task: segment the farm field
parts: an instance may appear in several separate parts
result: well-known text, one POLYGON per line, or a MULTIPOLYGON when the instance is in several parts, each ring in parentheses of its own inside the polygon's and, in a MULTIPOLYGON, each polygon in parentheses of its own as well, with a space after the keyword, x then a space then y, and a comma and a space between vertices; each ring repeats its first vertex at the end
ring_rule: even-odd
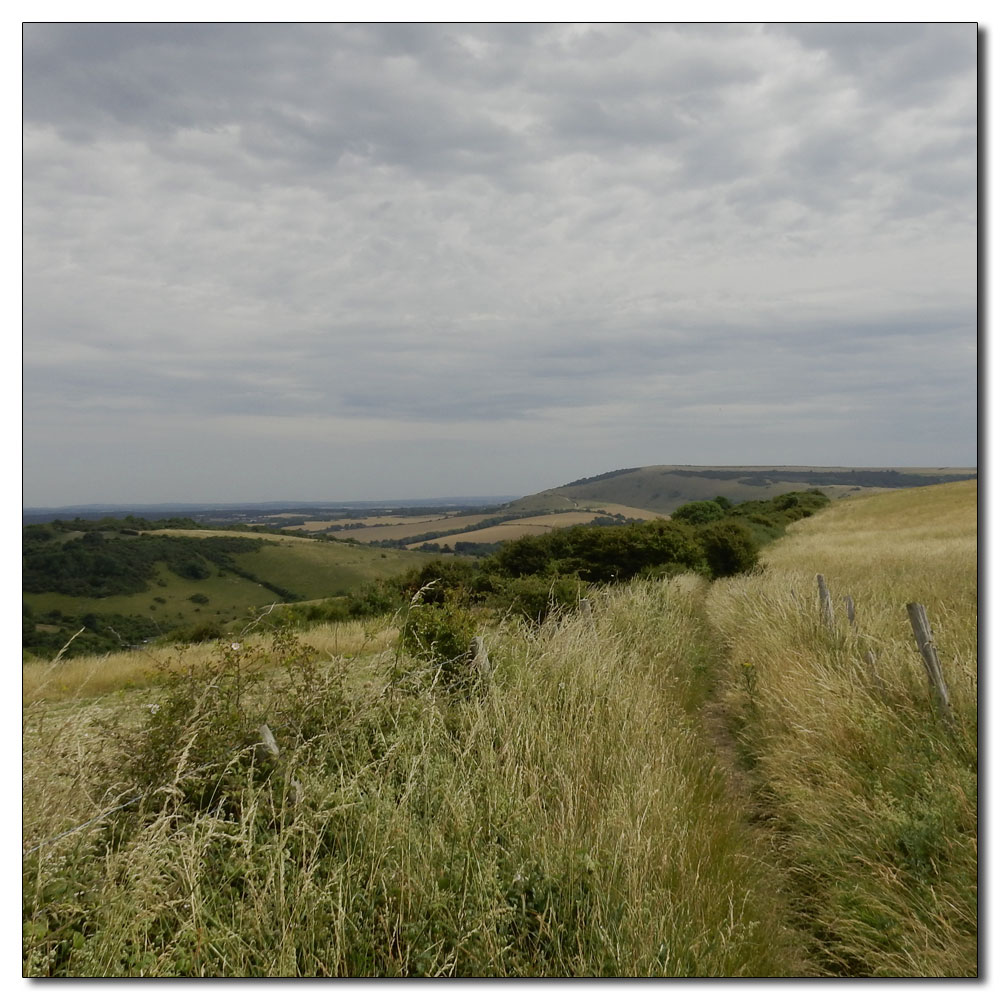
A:
POLYGON ((301 530, 317 532, 345 525, 360 525, 364 527, 370 527, 380 525, 402 525, 406 524, 421 525, 445 518, 447 515, 443 513, 436 515, 395 516, 389 515, 365 517, 343 518, 328 520, 313 520, 299 526, 301 530))
MULTIPOLYGON (((490 527, 439 536, 434 539, 435 543, 452 545, 457 542, 485 542, 489 543, 514 539, 528 535, 539 535, 558 528, 570 527, 574 525, 591 523, 600 514, 590 511, 573 511, 567 512, 521 518, 490 527)), ((408 549, 417 549, 422 543, 409 543, 408 549)))
POLYGON ((458 531, 483 520, 485 515, 460 515, 456 516, 426 518, 378 527, 370 527, 354 529, 346 529, 337 533, 337 538, 350 538, 362 543, 400 539, 430 531, 458 531))
POLYGON ((966 482, 852 498, 797 522, 764 552, 763 571, 709 581, 693 574, 586 589, 590 607, 534 625, 516 617, 475 613, 491 669, 478 665, 472 687, 445 685, 443 667, 400 639, 411 610, 362 622, 190 647, 173 666, 173 687, 141 657, 31 665, 25 676, 24 974, 35 976, 371 976, 970 977, 978 974, 977 839, 976 483, 966 482), (950 721, 935 705, 908 625, 906 602, 926 605, 950 694, 950 721), (816 573, 823 573, 835 600, 835 623, 824 625, 816 599, 816 573), (262 757, 256 727, 267 722, 280 757, 262 757), (131 804, 77 831, 78 825, 123 803, 131 804), (848 594, 857 608, 854 626, 843 612, 848 594))

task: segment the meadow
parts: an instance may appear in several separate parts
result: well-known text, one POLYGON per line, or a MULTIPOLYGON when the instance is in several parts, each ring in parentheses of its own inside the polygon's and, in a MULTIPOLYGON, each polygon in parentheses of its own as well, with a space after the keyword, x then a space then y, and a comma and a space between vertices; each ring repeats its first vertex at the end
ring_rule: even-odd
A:
POLYGON ((977 974, 976 483, 962 483, 844 500, 794 525, 766 551, 761 571, 710 581, 693 574, 586 588, 589 605, 535 624, 517 616, 473 611, 490 663, 442 658, 403 640, 422 598, 398 614, 293 633, 282 630, 152 655, 32 664, 24 671, 24 974, 31 976, 372 976, 965 977, 977 974), (907 621, 907 601, 926 604, 951 696, 952 722, 937 713, 907 621), (815 574, 823 572, 839 608, 832 629, 818 615, 815 574), (847 594, 857 607, 854 626, 843 613, 847 594), (279 753, 266 750, 265 723, 279 753))

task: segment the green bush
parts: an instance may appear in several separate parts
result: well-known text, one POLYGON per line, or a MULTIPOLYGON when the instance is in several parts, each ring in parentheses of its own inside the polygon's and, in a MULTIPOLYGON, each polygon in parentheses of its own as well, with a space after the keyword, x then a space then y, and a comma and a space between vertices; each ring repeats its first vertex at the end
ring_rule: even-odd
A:
POLYGON ((672 520, 684 522, 695 525, 707 524, 720 519, 725 516, 725 509, 716 501, 695 501, 682 505, 674 510, 671 515, 672 520))
POLYGON ((747 527, 737 521, 728 519, 722 522, 705 525, 699 530, 699 541, 712 579, 750 572, 757 566, 760 548, 747 527))
POLYGON ((399 589, 393 586, 387 581, 379 581, 364 584, 358 593, 349 598, 347 606, 348 613, 352 617, 372 617, 387 614, 399 608, 402 603, 402 595, 399 589))
POLYGON ((585 587, 576 576, 551 576, 547 577, 535 575, 504 581, 489 601, 492 606, 502 611, 521 615, 538 625, 551 615, 576 607, 585 587))
POLYGON ((476 621, 469 612, 453 604, 440 605, 415 604, 410 608, 401 632, 402 648, 413 656, 439 665, 457 662, 468 655, 476 627, 476 621))

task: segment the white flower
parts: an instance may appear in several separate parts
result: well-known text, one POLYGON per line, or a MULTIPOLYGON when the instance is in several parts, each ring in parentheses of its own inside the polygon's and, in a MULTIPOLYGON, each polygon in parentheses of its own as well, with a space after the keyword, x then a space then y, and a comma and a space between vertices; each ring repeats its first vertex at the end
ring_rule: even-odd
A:
POLYGON ((149 703, 145 706, 151 711, 149 712, 154 715, 160 710, 160 705, 158 704, 149 703))
POLYGON ((236 651, 240 650, 241 646, 241 644, 237 642, 233 642, 232 644, 231 642, 231 649, 235 651, 236 651))

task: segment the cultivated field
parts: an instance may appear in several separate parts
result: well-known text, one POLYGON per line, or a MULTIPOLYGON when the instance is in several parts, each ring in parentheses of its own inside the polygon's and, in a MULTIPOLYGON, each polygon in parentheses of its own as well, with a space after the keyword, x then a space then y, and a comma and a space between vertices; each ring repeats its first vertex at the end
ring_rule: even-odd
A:
MULTIPOLYGON (((489 543, 508 540, 531 535, 543 534, 554 529, 569 527, 580 524, 589 524, 598 515, 588 511, 541 515, 529 518, 521 518, 490 527, 444 535, 434 538, 434 542, 441 545, 459 542, 485 542, 489 543)), ((412 549, 418 548, 421 543, 412 543, 406 547, 412 549)))
POLYGON ((483 520, 484 515, 460 515, 445 517, 431 517, 378 527, 377 526, 354 529, 346 529, 337 533, 337 538, 351 538, 360 542, 368 542, 400 539, 433 531, 457 531, 483 520))

